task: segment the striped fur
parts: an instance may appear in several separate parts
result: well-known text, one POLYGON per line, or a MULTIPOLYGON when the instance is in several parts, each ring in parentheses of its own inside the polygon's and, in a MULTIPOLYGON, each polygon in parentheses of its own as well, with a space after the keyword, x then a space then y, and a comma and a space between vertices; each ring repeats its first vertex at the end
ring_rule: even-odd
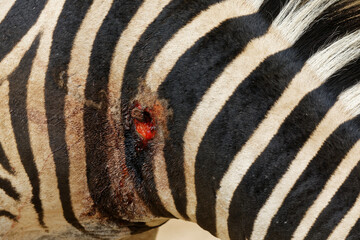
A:
POLYGON ((172 217, 193 221, 220 239, 360 239, 360 184, 359 180, 360 130, 360 3, 356 0, 200 0, 192 1, 170 0, 9 0, 0 3, 0 179, 0 239, 33 239, 44 238, 88 239, 92 238, 117 239, 158 227, 172 217), (147 141, 140 135, 136 119, 155 121, 155 137, 147 141), (136 115, 140 111, 143 118, 136 115))

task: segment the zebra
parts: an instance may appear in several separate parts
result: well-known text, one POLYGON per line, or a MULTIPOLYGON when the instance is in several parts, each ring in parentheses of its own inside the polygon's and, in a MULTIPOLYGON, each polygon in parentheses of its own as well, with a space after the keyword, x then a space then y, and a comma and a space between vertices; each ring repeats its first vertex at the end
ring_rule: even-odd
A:
POLYGON ((156 229, 169 219, 176 218, 194 222, 220 239, 360 239, 360 184, 359 179, 360 141, 360 2, 356 0, 120 0, 7 0, 0 3, 0 239, 117 239, 156 229))

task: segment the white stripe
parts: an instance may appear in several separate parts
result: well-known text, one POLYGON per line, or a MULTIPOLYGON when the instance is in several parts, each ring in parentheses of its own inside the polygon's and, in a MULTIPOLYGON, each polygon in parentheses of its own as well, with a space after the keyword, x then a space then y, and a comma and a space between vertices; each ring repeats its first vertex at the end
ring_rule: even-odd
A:
POLYGON ((322 191, 316 200, 308 210, 295 231, 293 235, 293 239, 304 239, 307 235, 317 218, 323 210, 328 205, 332 198, 347 178, 351 172, 360 160, 360 141, 358 141, 352 148, 342 161, 326 184, 322 191))
POLYGON ((122 82, 126 65, 129 57, 135 45, 138 41, 149 25, 153 22, 163 9, 171 0, 147 0, 139 8, 134 16, 129 23, 127 27, 122 34, 117 44, 111 66, 109 81, 109 97, 111 106, 116 105, 116 101, 120 98, 120 94, 122 82))
MULTIPOLYGON (((0 114, 1 118, 0 125, 0 141, 4 151, 16 173, 16 176, 9 176, 8 179, 12 182, 13 186, 16 186, 16 190, 21 194, 20 204, 28 204, 27 201, 31 199, 32 194, 31 189, 31 184, 22 164, 20 157, 17 150, 17 146, 12 126, 9 105, 9 83, 6 79, 0 86, 0 98, 2 103, 0 105, 0 114)), ((25 220, 28 221, 37 222, 37 216, 35 211, 32 206, 25 214, 28 218, 25 220)), ((0 193, 0 207, 5 207, 1 202, 4 195, 0 193)), ((17 212, 13 212, 14 214, 17 212)))
POLYGON ((156 227, 161 225, 167 222, 170 219, 163 218, 160 218, 152 220, 149 222, 144 223, 147 225, 145 226, 152 227, 156 227))
MULTIPOLYGON (((153 22, 163 9, 171 0, 146 0, 140 7, 122 34, 116 47, 114 57, 112 61, 109 80, 109 94, 110 106, 108 114, 114 119, 116 119, 118 114, 117 108, 120 95, 123 78, 126 65, 131 52, 138 41, 149 25, 153 22)), ((177 210, 174 202, 172 196, 168 181, 167 172, 163 157, 157 150, 157 154, 154 158, 154 179, 160 200, 167 210, 180 219, 181 216, 177 210)), ((163 147, 158 146, 160 150, 163 147)))
MULTIPOLYGON (((0 210, 3 209, 4 209, 15 215, 17 215, 19 210, 19 205, 17 201, 13 198, 6 194, 5 190, 3 190, 0 186, 0 197, 1 195, 0 202, 0 210)), ((18 192, 14 185, 15 184, 11 182, 11 184, 16 190, 18 192)), ((2 178, 4 179, 3 176, 2 178)), ((9 180, 8 178, 7 180, 9 180)), ((1 219, 1 215, 0 217, 1 219)))
MULTIPOLYGON (((174 36, 164 47, 155 59, 148 72, 146 78, 146 82, 152 91, 156 92, 158 87, 164 80, 173 67, 180 56, 186 52, 195 42, 224 21, 231 18, 237 17, 256 12, 258 10, 242 2, 235 0, 228 0, 211 6, 206 10, 202 12, 197 16, 188 24, 177 32, 174 36)), ((189 201, 187 205, 192 207, 187 212, 191 220, 196 221, 195 214, 196 201, 193 196, 194 189, 191 185, 189 190, 189 187, 187 193, 192 193, 187 195, 189 201), (195 201, 195 205, 192 205, 195 201)), ((171 205, 171 211, 178 215, 176 208, 171 200, 171 202, 166 203, 171 205)), ((165 194, 159 196, 171 196, 171 192, 169 188, 165 194)), ((258 0, 256 4, 261 3, 258 0)))
MULTIPOLYGON (((360 42, 359 34, 360 30, 339 40, 316 54, 307 61, 305 66, 299 74, 297 74, 286 90, 268 113, 266 118, 262 122, 257 129, 238 154, 234 160, 238 159, 245 164, 241 168, 245 175, 247 170, 269 143, 278 130, 288 114, 295 108, 303 97, 309 92, 320 86, 327 79, 346 64, 360 56, 360 50, 356 47, 360 42)), ((260 239, 265 236, 259 233, 265 234, 264 229, 265 226, 269 227, 273 216, 269 215, 269 209, 265 209, 263 214, 260 210, 258 217, 255 221, 253 231, 255 235, 253 239, 260 239), (269 218, 265 219, 264 214, 269 218)), ((226 179, 227 182, 232 180, 226 179)))
POLYGON ((152 91, 156 92, 158 87, 164 80, 179 58, 182 55, 199 39, 215 28, 225 20, 256 12, 257 10, 243 1, 233 0, 227 0, 211 6, 206 10, 202 12, 189 23, 177 32, 173 37, 162 49, 151 66, 146 76, 146 82, 152 91))
POLYGON ((352 229, 360 217, 360 193, 353 205, 353 206, 344 217, 328 238, 328 240, 335 240, 346 239, 352 229))
MULTIPOLYGON (((1 235, 3 239, 8 239, 8 235, 7 237, 6 235, 10 230, 13 224, 13 220, 9 219, 5 217, 0 217, 0 226, 3 226, 0 229, 0 237, 1 235)), ((0 212, 2 210, 4 210, 0 208, 0 212)))
POLYGON ((14 178, 14 175, 13 175, 6 170, 1 164, 0 166, 0 175, 2 178, 6 178, 10 180, 14 178))
MULTIPOLYGON (((11 127, 11 119, 9 113, 9 98, 8 94, 9 90, 9 84, 8 79, 5 78, 0 84, 0 99, 2 99, 2 102, 0 106, 0 114, 1 118, 0 125, 0 144, 6 157, 8 158, 9 164, 12 169, 16 174, 16 170, 12 162, 15 158, 20 160, 20 158, 17 151, 13 151, 13 149, 17 149, 16 146, 15 137, 13 131, 11 127), (13 145, 10 148, 9 145, 13 145)), ((10 173, 0 164, 0 175, 1 177, 9 179, 12 183, 17 177, 10 173)), ((1 80, 1 75, 0 78, 1 80)))
POLYGON ((89 69, 91 52, 95 39, 103 21, 111 8, 113 0, 95 0, 92 4, 81 24, 80 28, 76 35, 71 53, 71 59, 69 64, 68 75, 69 76, 67 84, 68 92, 65 99, 65 104, 64 111, 66 127, 66 142, 69 153, 69 178, 72 207, 75 214, 78 218, 84 210, 83 201, 86 199, 90 200, 89 192, 86 177, 86 158, 84 134, 83 109, 85 101, 85 87, 89 69))
POLYGON ((287 195, 310 162, 315 156, 320 149, 323 143, 338 126, 344 122, 352 118, 352 117, 342 112, 341 102, 337 102, 330 110, 304 145, 290 165, 286 173, 282 177, 270 196, 259 212, 256 219, 251 237, 251 239, 261 240, 265 237, 269 226, 273 217, 281 206, 287 195))
POLYGON ((344 108, 346 112, 354 116, 359 115, 360 115, 360 83, 359 83, 348 90, 343 94, 341 94, 339 98, 344 104, 344 108))
POLYGON ((42 199, 42 204, 44 215, 44 221, 46 226, 50 229, 56 229, 62 224, 66 223, 63 217, 59 193, 53 189, 57 184, 57 180, 55 171, 55 167, 49 142, 45 104, 44 87, 48 63, 49 61, 53 34, 59 16, 66 0, 51 0, 48 5, 51 10, 42 15, 48 20, 42 25, 43 32, 40 36, 40 40, 35 59, 32 64, 31 72, 28 80, 27 91, 27 110, 29 134, 31 147, 34 157, 34 161, 39 172, 40 188, 40 199, 42 199))
MULTIPOLYGON (((217 194, 218 198, 216 205, 216 214, 218 237, 225 239, 229 239, 228 230, 227 219, 229 215, 228 211, 232 195, 249 167, 257 156, 251 152, 241 150, 235 157, 234 161, 230 165, 230 167, 221 181, 219 190, 217 194), (246 158, 243 157, 245 153, 246 158)), ((296 11, 292 10, 296 8, 298 3, 292 1, 284 9, 275 20, 272 26, 272 28, 280 30, 282 32, 291 31, 294 37, 284 36, 290 43, 283 43, 283 45, 275 48, 273 52, 279 51, 288 47, 297 40, 297 37, 300 37, 302 33, 308 26, 312 20, 323 11, 327 7, 319 6, 318 11, 313 13, 317 15, 310 15, 305 19, 302 18, 304 14, 303 7, 308 10, 309 6, 306 4, 301 8, 296 11), (290 29, 289 28, 289 23, 295 19, 302 19, 305 21, 290 29)), ((264 45, 274 47, 274 45, 280 45, 279 41, 274 37, 274 41, 264 45)), ((277 30, 270 30, 269 33, 273 31, 279 36, 282 36, 277 30)), ((262 48, 258 53, 252 55, 255 56, 262 53, 262 48)), ((253 149, 262 148, 262 146, 254 146, 253 149)), ((219 94, 213 95, 212 99, 219 94)), ((220 109, 213 114, 217 114, 220 109)), ((317 0, 316 2, 321 5, 317 0)), ((242 60, 245 64, 246 61, 242 60)), ((207 91, 210 92, 211 88, 207 91)), ((211 111, 208 108, 207 111, 211 111)))
MULTIPOLYGON (((187 189, 188 205, 187 213, 192 220, 195 221, 195 214, 197 202, 195 188, 195 160, 198 149, 208 127, 220 111, 228 99, 233 93, 241 82, 267 57, 277 52, 289 47, 289 44, 277 39, 272 28, 267 34, 250 42, 241 54, 232 62, 227 66, 223 72, 210 87, 195 110, 191 117, 184 135, 184 161, 185 177, 187 189)), ((222 221, 226 210, 222 203, 217 210, 217 221, 217 225, 218 233, 220 238, 227 239, 227 224, 222 221)))
MULTIPOLYGON (((256 50, 250 57, 258 56, 260 54, 264 55, 263 59, 268 56, 284 49, 288 47, 297 40, 315 17, 325 9, 318 6, 318 11, 313 11, 314 15, 307 16, 304 20, 304 12, 308 11, 308 4, 296 11, 294 11, 300 1, 291 1, 280 13, 273 23, 272 28, 280 30, 283 34, 291 30, 292 34, 291 36, 284 35, 289 42, 278 40, 273 36, 273 40, 266 44, 260 45, 262 48, 270 46, 271 48, 271 52, 267 49, 259 49, 257 53, 256 50), (289 28, 292 21, 296 21, 299 19, 303 20, 296 25, 289 28), (262 52, 270 52, 271 53, 266 55, 262 52)), ((219 237, 221 238, 228 239, 228 226, 226 220, 228 217, 228 211, 231 197, 237 186, 243 178, 234 173, 240 169, 244 175, 251 164, 256 155, 244 159, 249 159, 248 164, 242 164, 239 157, 243 160, 242 155, 244 152, 239 154, 231 165, 221 182, 218 193, 221 198, 216 204, 217 228, 219 237), (232 180, 230 185, 229 179, 232 180)), ((203 99, 209 95, 209 99, 216 97, 216 101, 212 100, 213 104, 204 104, 204 102, 211 102, 209 101, 202 101, 195 111, 193 116, 198 116, 196 122, 198 127, 202 126, 203 130, 199 134, 196 142, 185 146, 193 145, 193 149, 188 152, 192 155, 188 156, 193 166, 194 164, 194 155, 191 151, 196 152, 202 137, 208 126, 215 117, 227 99, 233 92, 233 88, 229 88, 224 83, 222 87, 230 93, 223 101, 219 101, 219 90, 215 89, 220 87, 215 84, 216 88, 212 86, 204 97, 203 99), (201 109, 206 109, 209 113, 215 104, 219 105, 218 109, 212 112, 213 117, 208 120, 206 118, 206 123, 200 124, 199 117, 202 113, 197 114, 197 111, 201 111, 201 109), (213 94, 209 94, 212 90, 213 94)), ((262 61, 258 61, 256 65, 245 72, 246 76, 262 61)), ((269 29, 270 34, 274 31, 275 35, 281 35, 275 30, 269 29)), ((247 63, 248 59, 244 58, 240 63, 247 63)), ((194 166, 189 167, 193 172, 194 166)), ((193 120, 191 118, 188 128, 193 120)), ((315 0, 311 3, 315 4, 315 0)), ((243 75, 244 71, 241 72, 243 75)), ((240 78, 242 81, 243 77, 240 78)), ((187 151, 185 147, 185 152, 187 151)))
POLYGON ((154 161, 153 165, 154 171, 154 179, 156 187, 157 193, 163 206, 172 214, 177 218, 179 219, 183 219, 183 218, 179 212, 177 211, 176 207, 171 191, 169 184, 168 178, 168 174, 165 161, 163 150, 164 146, 162 145, 163 146, 158 145, 157 148, 156 155, 155 153, 153 162, 154 161))
MULTIPOLYGON (((0 64, 1 79, 6 78, 18 65, 24 54, 30 47, 36 36, 40 34, 42 28, 47 28, 56 22, 57 17, 61 11, 62 7, 63 1, 49 1, 45 7, 36 23, 13 49, 3 60, 0 64), (49 19, 54 19, 54 21, 49 21, 49 19)), ((18 186, 18 190, 22 195, 22 202, 25 203, 22 207, 21 216, 18 221, 12 228, 12 232, 15 232, 29 225, 29 223, 37 223, 37 216, 30 201, 32 195, 31 192, 31 187, 26 179, 28 178, 24 170, 17 152, 13 149, 17 149, 15 139, 13 133, 0 134, 6 142, 3 147, 16 171, 17 172, 16 179, 12 181, 14 185, 18 186), (10 142, 12 146, 7 146, 10 142)), ((8 103, 4 102, 2 106, 5 111, 1 122, 7 122, 6 126, 11 132, 11 120, 9 114, 8 103)), ((46 71, 46 64, 37 57, 34 61, 35 70, 42 69, 46 71)), ((34 73, 34 69, 32 69, 31 77, 30 77, 28 85, 28 96, 32 94, 31 91, 32 82, 34 77, 39 77, 42 73, 34 73)), ((29 118, 29 130, 31 143, 33 143, 34 131, 30 115, 29 118)), ((1 88, 6 91, 6 96, 2 97, 3 101, 8 100, 8 82, 3 82, 1 88)), ((49 31, 42 36, 39 51, 46 51, 46 49, 41 49, 43 46, 45 35, 51 36, 51 27, 49 31)), ((40 109, 43 104, 42 94, 36 96, 40 102, 38 106, 40 109)), ((41 185, 40 193, 40 197, 43 198, 42 194, 44 193, 44 185, 41 185)), ((34 156, 38 156, 36 151, 40 148, 33 148, 34 156)), ((41 182, 46 181, 40 173, 39 176, 41 182)), ((41 89, 43 88, 43 84, 36 87, 41 89)), ((47 139, 46 136, 42 135, 42 139, 47 139)), ((45 144, 44 149, 49 145, 45 144)), ((46 213, 44 210, 45 218, 46 221, 46 213)), ((51 162, 47 167, 51 167, 51 162)), ((37 144, 42 145, 41 141, 37 144)), ((42 229, 40 225, 38 229, 42 229)), ((43 116, 37 116, 41 118, 43 116)), ((47 134, 46 129, 45 132, 47 134)))
POLYGON ((1 4, 0 9, 0 25, 8 13, 9 11, 16 1, 17 0, 3 0, 2 2, 1 0, 0 6, 1 4))
MULTIPOLYGON (((192 44, 209 31, 215 27, 221 22, 229 18, 243 15, 251 13, 255 11, 245 7, 237 1, 233 0, 228 0, 228 1, 211 6, 208 10, 204 11, 191 22, 178 32, 165 46, 156 58, 147 75, 147 82, 154 92, 165 78, 164 74, 161 79, 156 77, 159 76, 160 70, 166 74, 169 72, 177 60, 192 44), (154 80, 148 76, 155 76, 154 80), (185 38, 187 42, 183 42, 185 38), (171 53, 169 56, 169 50, 171 53)), ((129 55, 133 47, 144 30, 149 25, 143 24, 145 25, 138 24, 136 18, 144 14, 140 9, 129 25, 129 32, 124 32, 116 49, 119 49, 115 52, 123 53, 115 55, 112 66, 110 78, 118 81, 123 78, 123 72, 129 55), (134 34, 136 35, 132 37, 134 29, 140 29, 134 34), (137 25, 144 26, 144 29, 141 28, 137 25), (133 22, 135 26, 131 26, 133 22), (136 41, 130 41, 134 39, 136 39, 136 41)), ((167 206, 168 210, 176 216, 180 217, 173 200, 170 188, 168 183, 165 183, 164 177, 160 173, 167 175, 166 169, 164 166, 157 164, 155 170, 159 170, 155 176, 157 183, 161 185, 162 192, 159 196, 164 205, 167 206)), ((120 92, 121 83, 108 84, 111 86, 110 91, 114 95, 113 99, 118 99, 117 93, 120 92)), ((158 13, 153 10, 151 11, 146 11, 144 12, 157 13, 153 15, 154 19, 158 13)), ((157 157, 158 161, 160 161, 161 157, 157 157)), ((257 4, 261 3, 257 0, 257 4)))
POLYGON ((54 13, 57 9, 53 9, 53 3, 49 0, 36 22, 21 40, 21 41, 17 43, 10 53, 8 53, 4 59, 0 63, 0 72, 3 78, 10 75, 19 64, 23 56, 30 47, 33 42, 35 38, 42 30, 44 24, 49 20, 49 16, 54 13))
POLYGON ((254 9, 259 9, 263 3, 265 1, 263 0, 247 0, 248 4, 251 4, 254 9))

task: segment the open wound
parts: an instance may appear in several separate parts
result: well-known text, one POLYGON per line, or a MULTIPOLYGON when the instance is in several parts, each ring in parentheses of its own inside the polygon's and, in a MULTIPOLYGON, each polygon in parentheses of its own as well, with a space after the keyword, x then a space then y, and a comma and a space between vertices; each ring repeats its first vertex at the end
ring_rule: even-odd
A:
POLYGON ((148 107, 144 107, 137 102, 135 102, 133 107, 131 111, 131 117, 132 117, 135 128, 135 130, 141 139, 141 140, 143 147, 146 147, 147 143, 155 137, 156 131, 156 126, 154 118, 154 110, 148 107))

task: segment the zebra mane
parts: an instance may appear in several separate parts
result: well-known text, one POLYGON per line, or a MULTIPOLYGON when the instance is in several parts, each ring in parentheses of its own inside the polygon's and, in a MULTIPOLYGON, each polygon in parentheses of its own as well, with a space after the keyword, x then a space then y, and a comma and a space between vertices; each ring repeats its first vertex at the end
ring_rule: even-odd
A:
POLYGON ((331 0, 327 1, 319 0, 299 0, 289 1, 283 0, 275 1, 265 0, 260 7, 260 11, 267 20, 280 31, 282 36, 294 46, 300 58, 308 59, 307 63, 317 75, 328 74, 325 78, 327 82, 329 92, 343 101, 347 112, 355 116, 360 114, 360 69, 359 65, 360 49, 360 2, 351 0, 331 0), (343 92, 339 97, 339 91, 343 92))

